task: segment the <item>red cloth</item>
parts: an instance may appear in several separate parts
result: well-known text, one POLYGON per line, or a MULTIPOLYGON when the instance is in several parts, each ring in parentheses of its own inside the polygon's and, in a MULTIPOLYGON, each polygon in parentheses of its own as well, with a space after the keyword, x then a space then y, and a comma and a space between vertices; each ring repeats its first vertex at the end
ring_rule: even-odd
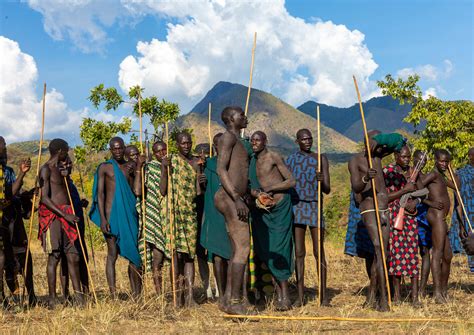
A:
MULTIPOLYGON (((393 228, 395 221, 400 209, 399 198, 388 204, 389 211, 390 225, 389 253, 388 257, 389 265, 389 274, 396 276, 418 277, 419 270, 418 267, 418 230, 416 218, 405 211, 403 230, 398 230, 393 228)), ((390 164, 383 169, 386 186, 388 193, 396 192, 401 189, 406 185, 407 181, 399 166, 394 164, 390 164)))
MULTIPOLYGON (((75 225, 70 223, 63 218, 57 215, 48 209, 45 205, 41 203, 38 210, 39 226, 38 239, 42 239, 43 234, 48 230, 54 220, 59 220, 66 235, 72 244, 78 237, 78 233, 75 225)), ((67 214, 73 214, 73 208, 69 205, 58 205, 57 207, 63 212, 67 214)))

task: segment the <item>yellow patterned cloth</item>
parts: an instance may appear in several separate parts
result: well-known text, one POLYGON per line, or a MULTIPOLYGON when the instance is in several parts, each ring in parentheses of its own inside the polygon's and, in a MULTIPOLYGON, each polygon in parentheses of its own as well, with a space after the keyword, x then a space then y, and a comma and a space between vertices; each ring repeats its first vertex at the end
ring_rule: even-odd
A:
MULTIPOLYGON (((197 233, 197 219, 195 199, 197 194, 196 186, 197 176, 196 172, 190 164, 178 155, 172 155, 171 160, 172 166, 170 180, 171 184, 171 188, 169 204, 170 216, 169 220, 172 224, 174 233, 172 239, 170 239, 170 234, 166 234, 167 249, 165 252, 166 257, 170 258, 170 251, 171 243, 173 243, 173 249, 178 252, 187 254, 193 259, 196 251, 197 233)), ((166 214, 166 204, 163 208, 166 214)), ((166 226, 171 227, 168 223, 166 226)), ((166 218, 166 215, 162 217, 166 218)))

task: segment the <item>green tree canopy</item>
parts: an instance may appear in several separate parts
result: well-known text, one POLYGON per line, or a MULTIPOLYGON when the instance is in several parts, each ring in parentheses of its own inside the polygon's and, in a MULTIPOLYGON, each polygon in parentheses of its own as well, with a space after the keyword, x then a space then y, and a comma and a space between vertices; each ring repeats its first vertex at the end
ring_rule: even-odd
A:
POLYGON ((127 134, 131 128, 131 118, 125 118, 120 122, 106 122, 95 120, 91 118, 84 118, 80 128, 80 136, 86 150, 91 151, 98 152, 106 149, 111 138, 120 134, 127 134))
POLYGON ((409 76, 406 80, 399 78, 395 80, 391 75, 387 75, 384 80, 376 82, 382 90, 382 94, 387 95, 399 100, 401 104, 407 103, 412 105, 412 109, 403 121, 413 124, 415 128, 415 135, 412 142, 417 149, 425 150, 431 153, 437 149, 447 149, 452 154, 454 166, 458 167, 464 164, 467 158, 467 152, 474 142, 474 102, 464 100, 456 101, 444 101, 433 96, 423 99, 421 88, 417 84, 419 80, 419 75, 409 76))

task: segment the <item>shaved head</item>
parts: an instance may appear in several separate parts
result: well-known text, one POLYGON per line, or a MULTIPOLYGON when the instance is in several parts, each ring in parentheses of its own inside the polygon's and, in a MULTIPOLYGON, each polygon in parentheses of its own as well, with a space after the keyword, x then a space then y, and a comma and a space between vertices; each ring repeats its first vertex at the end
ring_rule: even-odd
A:
POLYGON ((299 139, 304 135, 309 135, 311 138, 312 134, 311 131, 305 128, 298 130, 296 134, 296 138, 299 139))

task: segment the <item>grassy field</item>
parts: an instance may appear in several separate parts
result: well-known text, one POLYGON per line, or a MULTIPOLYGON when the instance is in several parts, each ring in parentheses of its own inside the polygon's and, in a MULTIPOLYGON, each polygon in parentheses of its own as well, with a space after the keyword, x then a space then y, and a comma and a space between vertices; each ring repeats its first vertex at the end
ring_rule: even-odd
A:
MULTIPOLYGON (((153 295, 151 279, 147 280, 147 295, 144 301, 134 302, 128 296, 128 282, 125 262, 119 259, 117 273, 119 290, 121 299, 116 301, 108 299, 104 270, 105 252, 101 249, 97 254, 97 270, 92 272, 99 299, 98 305, 91 304, 83 309, 59 306, 53 312, 41 306, 26 312, 5 311, 1 314, 0 333, 34 334, 41 333, 111 333, 115 334, 184 333, 239 333, 243 332, 262 333, 277 333, 350 332, 354 334, 365 334, 369 332, 400 333, 474 333, 474 324, 446 324, 427 321, 414 323, 405 322, 391 323, 378 322, 360 323, 325 321, 280 321, 270 320, 238 322, 225 319, 215 303, 203 301, 204 290, 196 288, 196 300, 202 303, 197 308, 175 310, 167 297, 153 295)), ((453 262, 449 293, 451 301, 445 305, 436 305, 431 298, 422 298, 423 308, 413 309, 408 302, 393 307, 393 312, 381 313, 363 308, 365 288, 368 283, 361 260, 342 255, 343 246, 339 243, 330 242, 326 245, 329 268, 328 285, 332 299, 330 307, 318 308, 314 289, 317 285, 317 276, 313 259, 310 251, 308 252, 306 282, 311 300, 304 307, 281 313, 274 310, 271 302, 259 313, 263 315, 296 316, 326 316, 372 318, 443 318, 454 320, 474 321, 473 293, 474 289, 473 276, 468 274, 465 257, 456 257, 453 262)), ((46 258, 35 241, 33 248, 35 272, 35 286, 41 301, 45 301, 47 290, 45 272, 45 264, 46 258)), ((197 275, 196 286, 200 283, 197 275)), ((293 297, 297 294, 292 290, 293 297)), ((166 287, 169 292, 169 282, 166 287)))

